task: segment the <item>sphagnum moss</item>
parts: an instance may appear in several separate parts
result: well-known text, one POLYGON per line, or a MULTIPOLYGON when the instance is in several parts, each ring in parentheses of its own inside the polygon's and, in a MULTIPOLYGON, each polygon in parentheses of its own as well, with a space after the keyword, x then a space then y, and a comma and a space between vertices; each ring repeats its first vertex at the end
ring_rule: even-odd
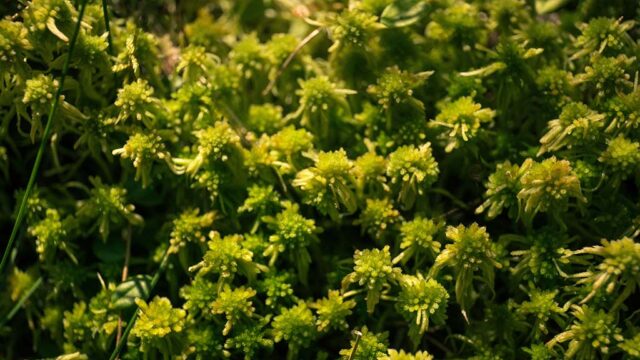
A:
POLYGON ((484 359, 634 359, 640 357, 640 319, 635 304, 639 295, 640 175, 639 3, 632 1, 451 0, 318 0, 300 1, 212 0, 173 2, 27 0, 0 5, 0 229, 15 228, 4 249, 0 278, 0 358, 117 359, 371 359, 375 360, 484 359))

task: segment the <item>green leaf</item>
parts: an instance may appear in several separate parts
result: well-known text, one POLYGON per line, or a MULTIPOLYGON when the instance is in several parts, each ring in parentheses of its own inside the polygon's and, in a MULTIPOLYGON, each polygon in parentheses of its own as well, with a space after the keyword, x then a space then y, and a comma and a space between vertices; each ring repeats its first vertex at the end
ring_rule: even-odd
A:
POLYGON ((399 0, 387 6, 382 13, 381 16, 380 22, 387 27, 394 28, 404 27, 412 25, 420 20, 422 16, 426 11, 428 7, 427 3, 423 1, 407 0, 399 0))
POLYGON ((136 275, 123 282, 117 286, 112 295, 112 299, 115 308, 121 310, 126 309, 135 305, 135 299, 138 298, 147 299, 149 295, 151 286, 151 277, 147 275, 136 275))
POLYGON ((93 251, 97 258, 106 263, 118 263, 123 261, 125 252, 124 247, 124 243, 121 241, 110 241, 106 242, 98 241, 93 243, 93 251))
POLYGON ((535 6, 536 12, 541 15, 549 13, 557 10, 568 3, 568 0, 535 0, 535 6))

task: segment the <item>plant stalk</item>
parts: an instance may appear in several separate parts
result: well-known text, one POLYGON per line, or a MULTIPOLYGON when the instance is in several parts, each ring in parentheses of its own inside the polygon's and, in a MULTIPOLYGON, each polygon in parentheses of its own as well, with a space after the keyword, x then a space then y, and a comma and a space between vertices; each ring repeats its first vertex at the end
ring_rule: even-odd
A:
POLYGON ((46 144, 50 137, 53 125, 53 119, 57 111, 64 87, 65 80, 70 66, 70 62, 74 51, 80 29, 86 6, 88 0, 82 0, 80 4, 79 13, 73 34, 69 44, 68 53, 64 63, 59 85, 51 105, 46 124, 31 173, 18 212, 16 220, 14 223, 8 243, 6 245, 2 259, 0 263, 0 274, 2 273, 8 259, 19 229, 26 214, 27 201, 34 187, 40 165, 43 157, 46 144))

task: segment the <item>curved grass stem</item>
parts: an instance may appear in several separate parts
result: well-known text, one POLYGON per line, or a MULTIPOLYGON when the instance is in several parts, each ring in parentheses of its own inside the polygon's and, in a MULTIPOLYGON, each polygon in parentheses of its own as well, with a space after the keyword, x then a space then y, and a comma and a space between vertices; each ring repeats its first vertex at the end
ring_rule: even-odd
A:
POLYGON ((112 36, 110 28, 110 20, 108 10, 107 0, 102 0, 103 15, 105 24, 105 29, 108 35, 107 39, 108 41, 108 46, 109 54, 114 57, 114 51, 113 47, 112 36))
POLYGON ((20 309, 22 306, 35 291, 42 283, 42 277, 40 277, 19 300, 13 307, 10 311, 0 322, 0 328, 10 321, 20 309))
MULTIPOLYGON (((131 331, 139 313, 139 309, 136 305, 136 309, 131 317, 127 323, 127 325, 123 332, 119 342, 117 342, 116 346, 109 359, 110 360, 115 360, 119 355, 127 341, 128 336, 131 331)), ((161 263, 159 267, 156 271, 154 275, 150 284, 149 291, 149 295, 153 291, 162 273, 166 268, 168 263, 170 252, 167 250, 164 255, 161 263)), ((146 301, 149 299, 143 299, 146 301)))
POLYGON ((65 80, 70 66, 70 62, 73 54, 78 37, 87 2, 87 0, 81 0, 78 17, 71 40, 70 39, 68 52, 63 67, 58 89, 51 105, 43 135, 36 156, 24 195, 21 201, 17 216, 12 229, 9 240, 5 247, 3 256, 0 265, 0 274, 2 273, 7 262, 14 242, 26 213, 27 202, 35 183, 46 145, 51 135, 52 128, 54 117, 57 111, 64 87, 65 80))

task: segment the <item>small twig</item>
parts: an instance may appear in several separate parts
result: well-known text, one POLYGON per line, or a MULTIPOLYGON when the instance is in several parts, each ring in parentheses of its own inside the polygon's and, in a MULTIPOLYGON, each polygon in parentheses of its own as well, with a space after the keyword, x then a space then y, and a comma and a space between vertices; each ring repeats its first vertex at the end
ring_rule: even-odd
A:
POLYGON ((301 49, 320 33, 323 28, 317 28, 313 31, 302 40, 286 59, 283 63, 274 77, 269 83, 262 93, 263 96, 266 96, 271 90, 274 87, 277 80, 279 78, 286 68, 301 49))
POLYGON ((349 356, 348 360, 353 360, 357 350, 359 343, 360 339, 362 336, 363 335, 361 331, 357 330, 353 330, 351 334, 356 336, 355 342, 353 346, 352 350, 349 356))
MULTIPOLYGON (((130 260, 131 248, 131 240, 132 236, 131 232, 132 232, 131 226, 130 224, 124 234, 125 240, 125 255, 124 262, 122 270, 121 281, 122 282, 126 281, 128 277, 128 269, 130 260)), ((118 322, 117 332, 116 339, 116 344, 117 346, 120 342, 122 334, 122 317, 119 313, 118 322)))
POLYGON ((452 354, 452 351, 443 344, 443 343, 432 337, 427 335, 426 337, 427 341, 431 342, 433 344, 437 347, 444 351, 447 355, 450 354, 452 354))
POLYGON ((126 244, 125 255, 124 263, 122 271, 122 277, 121 281, 123 282, 127 280, 128 276, 128 270, 131 253, 132 232, 132 228, 130 223, 125 233, 125 240, 126 244))
POLYGON ((108 33, 108 38, 107 36, 108 44, 108 50, 110 55, 114 57, 114 51, 113 47, 112 36, 110 28, 110 21, 108 11, 107 0, 102 0, 103 14, 105 25, 106 32, 108 33))
POLYGON ((465 210, 469 209, 468 205, 456 197, 444 188, 431 188, 430 191, 437 194, 442 195, 446 197, 459 207, 465 210))

